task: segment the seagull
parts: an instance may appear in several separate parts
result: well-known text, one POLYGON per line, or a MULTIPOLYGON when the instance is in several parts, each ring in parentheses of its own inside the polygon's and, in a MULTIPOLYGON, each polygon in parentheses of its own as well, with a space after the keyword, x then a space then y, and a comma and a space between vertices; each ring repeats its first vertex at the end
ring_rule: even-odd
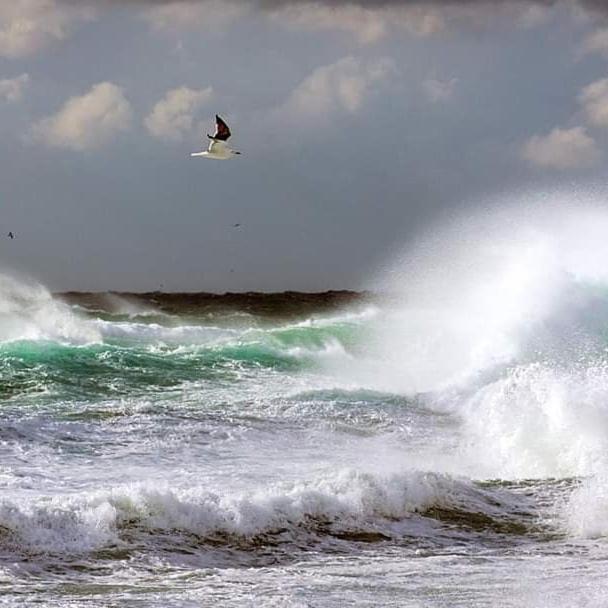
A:
POLYGON ((201 157, 220 160, 225 160, 230 159, 235 155, 240 155, 241 153, 233 150, 228 147, 226 143, 231 135, 230 129, 220 116, 216 114, 216 128, 213 136, 206 134, 210 141, 207 151, 191 153, 191 157, 201 157))

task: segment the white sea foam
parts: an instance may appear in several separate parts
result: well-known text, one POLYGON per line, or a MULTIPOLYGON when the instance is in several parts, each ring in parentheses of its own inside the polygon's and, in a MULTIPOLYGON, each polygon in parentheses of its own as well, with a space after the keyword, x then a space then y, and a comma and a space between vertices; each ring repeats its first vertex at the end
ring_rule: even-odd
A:
POLYGON ((93 323, 104 338, 121 338, 146 343, 160 343, 185 345, 208 344, 213 344, 231 339, 240 334, 238 330, 210 326, 186 325, 181 325, 170 327, 155 323, 119 322, 113 322, 97 319, 93 323))
POLYGON ((100 341, 100 334, 92 324, 79 317, 66 305, 54 299, 46 288, 37 283, 5 274, 0 274, 0 341, 29 340, 48 340, 81 344, 100 341))
POLYGON ((569 532, 577 537, 594 538, 608 536, 608 477, 605 471, 583 481, 581 486, 574 492, 562 510, 569 532))
POLYGON ((340 313, 321 316, 314 316, 295 323, 290 327, 325 327, 345 323, 359 324, 363 322, 367 322, 378 317, 381 313, 380 307, 374 305, 370 305, 358 310, 354 309, 341 311, 340 313))
POLYGON ((346 360, 353 360, 352 356, 347 351, 339 340, 332 338, 325 339, 317 346, 293 346, 285 347, 277 344, 273 345, 272 349, 278 356, 287 356, 295 359, 304 360, 313 360, 322 365, 329 365, 337 361, 342 362, 346 360))
POLYGON ((463 419, 463 443, 461 453, 467 463, 475 463, 476 475, 509 479, 583 476, 598 472, 608 465, 608 368, 605 364, 581 369, 562 370, 544 364, 534 363, 508 370, 504 376, 477 391, 459 408, 463 419))
MULTIPOLYGON (((286 325, 268 329, 250 328, 239 329, 197 325, 165 326, 154 323, 114 322, 98 319, 92 322, 103 338, 124 340, 139 345, 146 345, 153 349, 171 347, 173 355, 190 353, 194 355, 202 349, 239 349, 244 354, 249 350, 279 358, 288 358, 305 361, 314 361, 327 366, 347 360, 352 360, 352 356, 339 339, 328 333, 310 334, 309 329, 313 331, 317 323, 286 325), (285 336, 290 332, 303 330, 302 336, 285 336)), ((333 323, 327 323, 318 328, 322 332, 333 323)))

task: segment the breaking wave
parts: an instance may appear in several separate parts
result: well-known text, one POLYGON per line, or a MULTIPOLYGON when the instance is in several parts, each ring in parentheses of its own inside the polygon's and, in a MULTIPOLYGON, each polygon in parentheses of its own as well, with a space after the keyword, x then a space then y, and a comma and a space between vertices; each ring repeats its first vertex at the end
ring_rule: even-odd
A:
POLYGON ((313 544, 328 538, 367 541, 386 541, 416 534, 425 520, 460 526, 464 529, 485 529, 491 532, 522 534, 534 528, 535 524, 525 497, 497 488, 487 488, 443 475, 416 472, 381 476, 346 470, 332 476, 295 484, 278 484, 257 492, 225 494, 200 488, 177 490, 139 485, 74 496, 62 496, 19 503, 5 499, 0 500, 0 548, 30 554, 74 555, 111 548, 128 549, 141 546, 147 536, 150 543, 184 543, 184 535, 192 537, 189 542, 199 546, 222 545, 244 548, 262 544, 313 544))
POLYGON ((573 204, 571 196, 548 195, 527 203, 526 208, 502 201, 493 209, 462 218, 421 238, 398 258, 376 287, 393 294, 392 309, 375 332, 370 356, 355 372, 365 385, 411 395, 424 393, 431 406, 461 419, 460 437, 450 468, 471 477, 510 479, 587 478, 582 487, 574 492, 570 506, 564 509, 566 529, 581 535, 608 533, 605 471, 608 466, 608 240, 608 216, 601 200, 588 197, 573 204))

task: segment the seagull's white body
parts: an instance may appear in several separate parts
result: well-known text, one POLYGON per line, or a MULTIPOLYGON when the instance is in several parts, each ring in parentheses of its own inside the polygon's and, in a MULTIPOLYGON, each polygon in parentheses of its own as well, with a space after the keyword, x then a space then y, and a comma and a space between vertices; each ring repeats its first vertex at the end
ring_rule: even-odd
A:
POLYGON ((233 152, 223 141, 211 140, 209 143, 208 150, 199 152, 191 153, 191 157, 202 157, 220 160, 227 160, 232 158, 234 154, 233 152))
POLYGON ((232 158, 241 153, 233 150, 226 144, 227 139, 232 135, 226 123, 220 117, 216 115, 216 130, 213 136, 207 136, 210 140, 208 148, 206 151, 191 153, 191 157, 200 157, 219 160, 227 160, 232 158))

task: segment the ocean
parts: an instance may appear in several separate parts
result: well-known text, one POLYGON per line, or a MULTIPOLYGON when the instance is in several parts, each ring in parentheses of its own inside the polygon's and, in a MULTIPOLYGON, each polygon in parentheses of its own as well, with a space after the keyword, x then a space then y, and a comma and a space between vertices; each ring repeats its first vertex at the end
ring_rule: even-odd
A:
POLYGON ((605 213, 576 209, 549 221, 519 222, 516 229, 501 218, 457 224, 407 247, 369 292, 286 293, 276 294, 52 293, 39 283, 4 274, 0 279, 0 605, 66 607, 330 607, 355 606, 433 607, 608 606, 608 475, 608 281, 605 213))

